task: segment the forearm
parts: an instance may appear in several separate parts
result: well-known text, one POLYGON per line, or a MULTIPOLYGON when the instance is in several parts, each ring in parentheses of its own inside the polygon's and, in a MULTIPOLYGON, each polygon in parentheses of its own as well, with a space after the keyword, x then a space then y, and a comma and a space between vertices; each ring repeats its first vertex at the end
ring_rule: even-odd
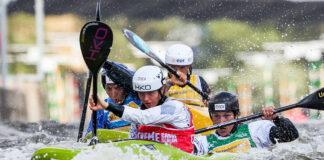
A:
POLYGON ((164 95, 167 96, 168 96, 168 92, 172 85, 172 83, 170 79, 169 78, 166 82, 165 88, 164 91, 164 95))
POLYGON ((125 121, 144 125, 154 123, 163 123, 170 120, 170 115, 163 114, 159 114, 161 113, 161 106, 154 107, 150 109, 145 110, 133 109, 135 108, 125 106, 108 103, 104 108, 112 112, 119 117, 120 117, 125 121))
POLYGON ((110 111, 112 112, 119 117, 120 117, 125 121, 144 125, 154 123, 163 123, 172 119, 171 115, 164 114, 160 114, 161 112, 161 106, 159 106, 149 109, 145 110, 133 109, 135 108, 125 106, 108 103, 107 106, 104 106, 105 109, 110 111))
POLYGON ((124 106, 110 103, 106 104, 109 106, 105 106, 105 109, 110 111, 112 112, 119 117, 123 117, 122 116, 124 112, 125 108, 124 106))
POLYGON ((273 121, 276 126, 273 126, 270 130, 270 139, 274 144, 277 142, 289 142, 294 140, 298 138, 299 136, 298 131, 292 122, 288 119, 281 116, 278 116, 277 118, 273 120, 273 121))
POLYGON ((125 107, 125 110, 122 119, 126 121, 144 125, 150 124, 165 123, 170 124, 177 128, 185 128, 189 127, 190 123, 190 113, 187 108, 183 108, 185 107, 181 102, 175 101, 170 101, 158 106, 156 106, 152 108, 144 110, 140 110, 129 107, 125 107), (177 106, 180 105, 182 106, 177 106))
POLYGON ((192 153, 196 155, 200 155, 198 156, 204 155, 208 153, 208 143, 206 137, 207 136, 199 136, 201 137, 194 138, 194 151, 192 153))
POLYGON ((161 112, 160 106, 157 106, 152 108, 144 110, 135 109, 130 107, 125 108, 125 111, 122 117, 123 120, 134 123, 144 125, 156 123, 164 123, 170 121, 171 121, 170 115, 160 114, 161 112))

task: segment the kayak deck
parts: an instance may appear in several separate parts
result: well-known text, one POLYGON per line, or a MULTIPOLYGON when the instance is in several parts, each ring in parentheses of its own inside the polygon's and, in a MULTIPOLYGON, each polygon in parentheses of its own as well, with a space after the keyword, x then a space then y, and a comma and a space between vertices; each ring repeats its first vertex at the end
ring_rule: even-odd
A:
MULTIPOLYGON (((99 144, 108 147, 113 147, 121 149, 125 153, 131 149, 134 155, 138 155, 137 159, 142 159, 144 155, 150 159, 156 159, 156 157, 161 157, 161 155, 170 159, 193 159, 197 160, 202 159, 210 159, 221 160, 234 159, 238 155, 231 153, 217 153, 204 156, 197 156, 190 154, 170 145, 166 145, 161 143, 151 141, 143 140, 124 140, 108 143, 103 143, 99 144)), ((96 149, 97 145, 95 146, 89 146, 79 149, 75 149, 53 148, 44 148, 36 151, 33 156, 31 160, 49 160, 53 159, 68 160, 72 159, 79 154, 83 152, 88 153, 96 149)), ((122 156, 126 156, 128 155, 118 154, 119 158, 128 158, 122 156)), ((109 155, 107 155, 107 159, 109 159, 109 155)))

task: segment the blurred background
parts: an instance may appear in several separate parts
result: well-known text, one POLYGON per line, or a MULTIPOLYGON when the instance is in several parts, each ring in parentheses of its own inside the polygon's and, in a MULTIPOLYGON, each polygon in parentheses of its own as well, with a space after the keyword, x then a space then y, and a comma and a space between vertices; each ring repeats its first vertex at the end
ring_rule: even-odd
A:
MULTIPOLYGON (((213 93, 224 90, 236 93, 239 97, 242 117, 259 111, 262 107, 271 105, 278 107, 295 103, 305 96, 319 88, 324 86, 324 66, 323 62, 324 44, 324 0, 318 0, 179 0, 101 0, 101 21, 111 26, 114 36, 113 46, 108 59, 123 64, 134 70, 144 65, 152 64, 157 65, 150 58, 131 46, 122 33, 123 28, 130 29, 144 39, 155 52, 164 60, 164 55, 167 47, 175 43, 184 43, 192 47, 194 54, 193 74, 201 75, 211 87, 213 93)), ((74 122, 79 122, 84 100, 85 84, 88 70, 83 60, 79 44, 79 34, 82 27, 86 22, 95 20, 96 1, 80 0, 0 0, 0 7, 1 36, 0 45, 1 49, 0 102, 0 120, 36 122, 43 120, 54 120, 61 123, 74 122)), ((316 110, 296 109, 287 111, 282 114, 296 122, 302 122, 311 119, 322 119, 322 113, 316 110)), ((102 97, 106 95, 99 81, 98 89, 102 97)), ((88 109, 88 118, 90 113, 88 109)))

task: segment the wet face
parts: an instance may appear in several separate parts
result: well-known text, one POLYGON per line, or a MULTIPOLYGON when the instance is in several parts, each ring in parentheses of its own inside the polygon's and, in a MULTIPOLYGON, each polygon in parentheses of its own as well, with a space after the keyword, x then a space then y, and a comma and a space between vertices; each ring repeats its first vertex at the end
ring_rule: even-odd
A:
POLYGON ((119 104, 119 105, 123 103, 126 97, 126 93, 122 87, 120 87, 116 84, 106 84, 105 86, 105 90, 108 95, 114 103, 119 104))
MULTIPOLYGON (((237 118, 238 117, 233 115, 235 114, 231 111, 221 111, 219 112, 215 112, 211 113, 212 120, 214 124, 218 124, 229 121, 233 120, 237 118)), ((232 130, 234 126, 234 123, 233 125, 229 125, 224 127, 219 128, 215 131, 219 134, 217 135, 224 136, 228 136, 232 130)))
POLYGON ((178 72, 180 71, 181 72, 187 75, 190 67, 190 65, 186 65, 182 66, 178 65, 169 65, 169 66, 178 72))
POLYGON ((156 91, 144 92, 138 92, 138 96, 147 109, 157 106, 159 101, 160 101, 161 97, 161 96, 158 91, 159 90, 154 90, 156 91))

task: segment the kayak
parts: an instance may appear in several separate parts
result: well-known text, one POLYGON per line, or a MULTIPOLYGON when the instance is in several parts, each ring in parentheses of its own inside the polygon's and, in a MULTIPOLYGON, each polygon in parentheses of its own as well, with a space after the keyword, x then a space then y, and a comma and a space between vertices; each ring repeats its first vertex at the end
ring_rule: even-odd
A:
MULTIPOLYGON (((222 160, 235 159, 237 154, 224 152, 222 153, 216 153, 204 156, 196 156, 183 151, 170 145, 166 145, 161 143, 151 141, 143 140, 123 140, 121 141, 117 141, 115 142, 98 144, 94 146, 90 146, 83 148, 77 149, 55 148, 44 148, 36 151, 33 156, 31 160, 50 160, 54 159, 67 160, 71 160, 83 152, 81 151, 88 152, 91 150, 95 150, 100 145, 104 145, 107 147, 112 147, 119 148, 125 153, 131 149, 133 154, 138 155, 137 159, 143 159, 140 157, 147 157, 150 159, 155 159, 155 157, 159 157, 163 156, 168 158, 166 159, 191 159, 195 160, 204 159, 209 159, 222 160)), ((123 155, 119 153, 118 157, 121 158, 128 158, 123 156, 123 155)))
MULTIPOLYGON (((100 142, 104 143, 108 143, 114 141, 122 140, 124 139, 128 139, 129 137, 129 132, 116 130, 106 129, 97 129, 97 137, 100 142)), ((90 132, 90 133, 86 135, 85 140, 89 140, 92 138, 92 132, 90 132)), ((83 141, 85 142, 87 141, 83 141)))
MULTIPOLYGON (((167 159, 210 159, 221 160, 236 159, 238 154, 225 152, 221 153, 216 153, 210 154, 203 156, 196 156, 183 151, 175 147, 157 142, 145 140, 124 139, 128 137, 128 135, 126 132, 111 130, 99 129, 97 132, 98 139, 103 142, 93 146, 84 146, 80 148, 70 148, 54 147, 44 148, 37 150, 34 154, 31 159, 34 160, 48 160, 55 159, 66 160, 70 160, 79 156, 85 156, 92 152, 99 150, 104 147, 106 151, 108 147, 109 148, 113 148, 115 154, 117 154, 117 150, 120 150, 121 153, 118 154, 118 158, 128 158, 130 150, 133 156, 138 156, 136 157, 131 157, 134 159, 148 159, 160 159, 161 156, 167 159), (118 140, 122 138, 124 140, 118 140)), ((90 138, 91 136, 90 134, 85 138, 90 138)))

